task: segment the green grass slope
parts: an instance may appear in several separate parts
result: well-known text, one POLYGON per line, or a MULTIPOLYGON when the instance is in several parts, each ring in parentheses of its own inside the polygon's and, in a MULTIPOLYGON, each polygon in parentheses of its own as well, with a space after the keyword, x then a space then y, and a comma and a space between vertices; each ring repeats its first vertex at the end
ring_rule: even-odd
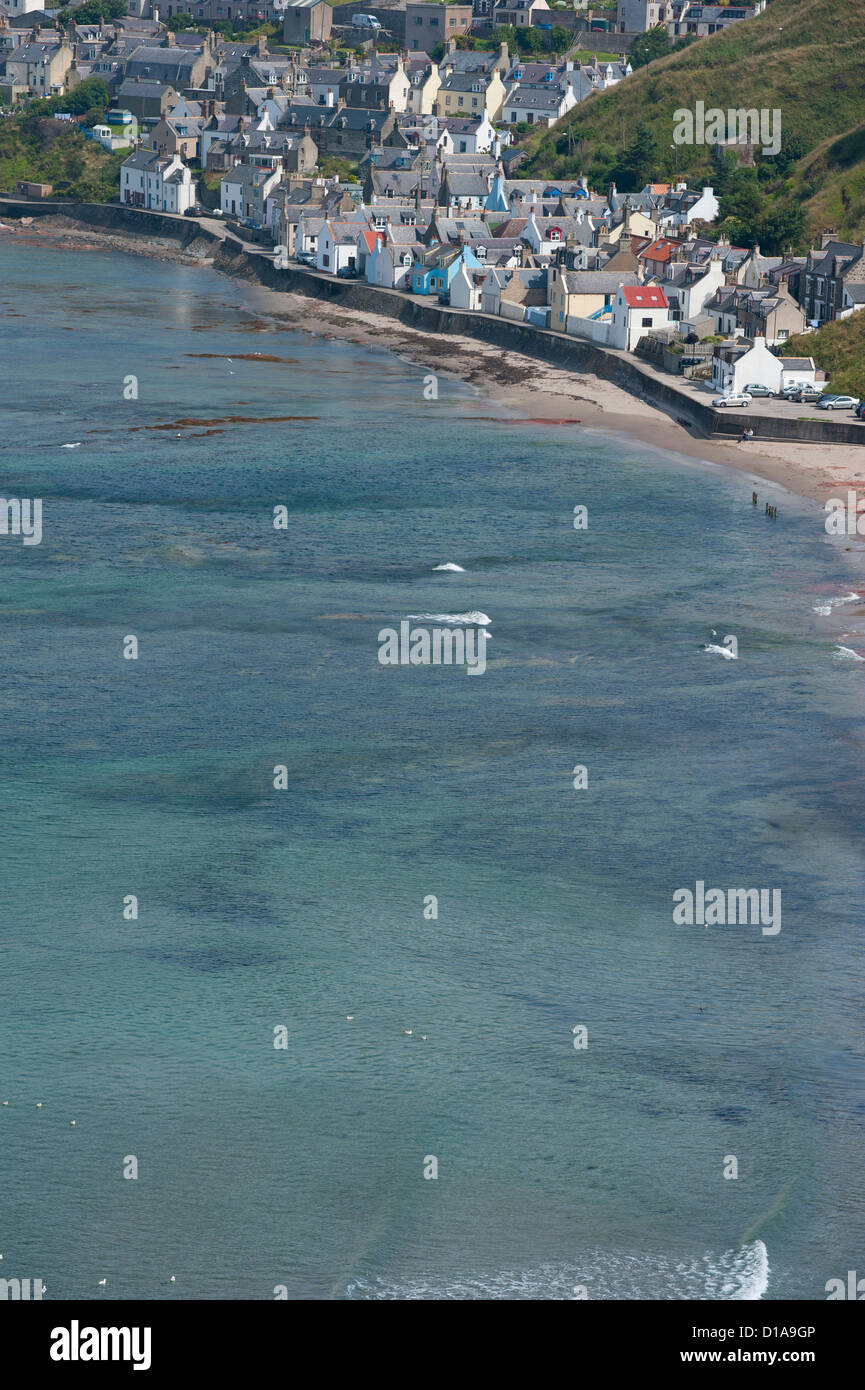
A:
POLYGON ((790 339, 784 346, 783 356, 811 356, 830 376, 830 391, 840 394, 850 394, 860 399, 865 398, 865 311, 860 311, 850 317, 828 324, 815 332, 790 339))
POLYGON ((71 124, 35 114, 24 114, 0 120, 0 191, 14 193, 18 180, 51 183, 57 196, 86 201, 107 202, 119 196, 119 167, 130 151, 109 152, 95 141, 89 140, 71 124))

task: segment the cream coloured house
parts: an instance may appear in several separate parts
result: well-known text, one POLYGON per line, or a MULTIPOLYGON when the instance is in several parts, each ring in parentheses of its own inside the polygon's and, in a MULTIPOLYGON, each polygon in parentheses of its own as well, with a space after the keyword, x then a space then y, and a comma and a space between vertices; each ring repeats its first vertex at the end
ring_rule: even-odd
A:
POLYGON ((419 61, 409 58, 407 66, 407 76, 410 84, 407 96, 406 110, 411 113, 424 116, 434 114, 436 99, 441 83, 438 65, 430 60, 419 61))
POLYGON ((459 116, 479 119, 485 112, 492 122, 500 119, 507 91, 497 70, 488 74, 481 72, 451 73, 442 80, 435 102, 435 113, 440 116, 459 116))
POLYGON ((639 284, 636 274, 587 271, 567 271, 555 266, 550 266, 547 273, 549 301, 551 311, 549 326, 552 330, 564 333, 568 331, 568 318, 589 318, 606 310, 610 310, 621 285, 635 286, 639 284))

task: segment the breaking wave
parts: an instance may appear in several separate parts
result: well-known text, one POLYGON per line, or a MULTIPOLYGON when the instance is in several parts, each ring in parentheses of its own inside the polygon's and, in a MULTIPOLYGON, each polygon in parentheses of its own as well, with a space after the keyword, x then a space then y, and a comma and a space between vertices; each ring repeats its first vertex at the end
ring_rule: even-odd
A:
POLYGON ((858 602, 862 596, 857 593, 851 593, 844 596, 831 599, 828 603, 816 606, 812 609, 815 613, 821 616, 829 616, 836 607, 853 602, 858 602))
POLYGON ((727 659, 737 659, 736 654, 728 648, 717 644, 707 644, 703 646, 703 650, 708 653, 718 654, 727 659))
POLYGON ((631 1299, 752 1301, 761 1299, 768 1289, 770 1270, 767 1247, 758 1240, 720 1255, 709 1252, 697 1259, 680 1261, 667 1257, 590 1252, 578 1263, 564 1265, 546 1264, 528 1269, 396 1281, 382 1276, 351 1278, 345 1288, 348 1300, 572 1300, 584 1294, 590 1301, 631 1299))
POLYGON ((463 567, 451 562, 447 562, 433 567, 434 572, 438 571, 457 572, 461 573, 465 572, 463 567))
POLYGON ((493 621, 489 616, 477 610, 472 610, 466 613, 456 614, 428 613, 407 615, 407 619, 411 621, 426 621, 449 625, 458 624, 485 626, 493 621))

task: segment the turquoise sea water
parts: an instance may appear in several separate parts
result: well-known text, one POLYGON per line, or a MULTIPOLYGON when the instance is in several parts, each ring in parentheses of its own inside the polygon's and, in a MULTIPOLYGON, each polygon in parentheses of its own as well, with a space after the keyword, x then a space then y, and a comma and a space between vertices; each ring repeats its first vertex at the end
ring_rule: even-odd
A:
POLYGON ((751 506, 748 478, 597 433, 502 422, 473 390, 441 380, 438 401, 423 399, 423 371, 382 351, 290 332, 244 307, 245 290, 209 271, 21 244, 0 234, 3 496, 43 498, 43 543, 0 535, 3 768, 0 846, 0 1242, 5 1277, 43 1277, 52 1297, 125 1298, 334 1297, 570 1297, 581 1284, 591 1298, 823 1298, 825 1282, 860 1264, 865 1213, 859 1177, 865 1118, 863 1055, 863 670, 838 644, 865 652, 863 607, 851 602, 824 618, 813 609, 852 591, 843 546, 827 539, 817 509, 780 492, 777 524, 751 506), (487 673, 379 665, 377 632, 408 614, 474 611, 490 615, 487 673), (783 928, 674 926, 671 895, 701 878, 708 886, 780 888, 783 928), (738 637, 739 661, 703 651, 713 631, 738 637), (138 636, 139 660, 122 659, 125 635, 138 636), (572 529, 576 504, 590 508, 587 531, 572 529), (135 893, 141 915, 124 920, 123 896, 135 893), (289 507, 288 531, 272 527, 276 505, 289 507), (588 767, 588 789, 573 789, 574 765, 588 767), (308 418, 224 424, 226 416, 308 418), (288 767, 288 789, 273 790, 275 765, 288 767), (122 399, 127 375, 138 376, 138 400, 122 399), (588 1048, 574 1050, 574 1025, 588 1027, 588 1048), (423 917, 427 894, 438 896, 438 920, 423 917))

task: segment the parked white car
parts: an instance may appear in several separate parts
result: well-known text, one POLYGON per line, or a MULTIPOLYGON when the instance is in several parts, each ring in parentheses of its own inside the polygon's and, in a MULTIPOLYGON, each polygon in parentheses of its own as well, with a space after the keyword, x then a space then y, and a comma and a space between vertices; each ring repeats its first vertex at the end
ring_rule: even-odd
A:
POLYGON ((738 407, 743 408, 749 406, 753 398, 746 392, 733 393, 720 397, 715 398, 712 403, 715 408, 732 407, 738 407))

